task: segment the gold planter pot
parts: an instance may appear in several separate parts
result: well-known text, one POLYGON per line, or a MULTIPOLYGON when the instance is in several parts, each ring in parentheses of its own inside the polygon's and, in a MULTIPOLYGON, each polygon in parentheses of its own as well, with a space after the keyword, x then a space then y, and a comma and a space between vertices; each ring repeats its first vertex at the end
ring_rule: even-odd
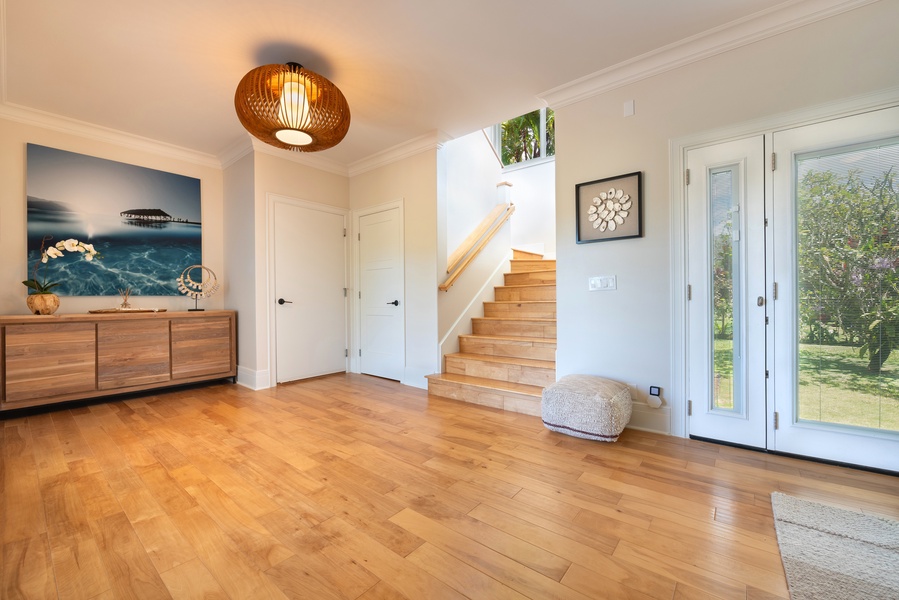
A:
POLYGON ((59 308, 60 302, 59 297, 55 294, 49 293, 47 294, 29 294, 26 300, 27 306, 32 313, 38 315, 51 315, 59 308))

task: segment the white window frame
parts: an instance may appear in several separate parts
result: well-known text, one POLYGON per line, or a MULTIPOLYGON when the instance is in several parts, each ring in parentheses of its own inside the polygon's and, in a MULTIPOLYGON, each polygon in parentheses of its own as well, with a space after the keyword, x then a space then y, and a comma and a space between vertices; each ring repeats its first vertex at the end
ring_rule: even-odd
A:
MULTIPOLYGON (((536 165, 555 160, 555 154, 547 156, 544 151, 542 156, 502 166, 503 172, 511 171, 536 165)), ((540 147, 543 152, 547 147, 547 113, 548 107, 543 107, 539 109, 540 111, 540 147)), ((502 163, 502 122, 495 124, 492 128, 491 140, 502 163)), ((523 115, 519 115, 511 118, 516 118, 523 115)), ((528 114, 534 111, 528 111, 528 114)))

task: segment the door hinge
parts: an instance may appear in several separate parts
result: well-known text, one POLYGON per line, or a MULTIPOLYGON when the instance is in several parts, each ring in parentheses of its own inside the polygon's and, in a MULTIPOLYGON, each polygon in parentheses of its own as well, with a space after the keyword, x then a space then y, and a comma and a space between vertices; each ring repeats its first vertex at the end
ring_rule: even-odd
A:
POLYGON ((687 286, 687 300, 690 301, 692 300, 692 287, 689 283, 687 286))
POLYGON ((773 282, 773 299, 776 300, 778 299, 778 286, 777 282, 773 282))
POLYGON ((361 232, 357 234, 357 240, 360 241, 361 241, 361 232))
POLYGON ((688 416, 692 416, 692 400, 688 400, 687 406, 688 410, 688 416))
POLYGON ((347 229, 345 228, 343 228, 343 237, 347 237, 347 229))
POLYGON ((776 153, 772 152, 771 155, 771 171, 775 171, 776 169, 776 153))
POLYGON ((358 293, 358 298, 361 299, 361 289, 358 293))
POLYGON ((690 171, 691 170, 687 169, 685 171, 685 185, 687 185, 687 187, 690 183, 690 171))
POLYGON ((768 220, 767 216, 764 220, 764 226, 767 227, 768 225, 768 220))
POLYGON ((348 349, 345 349, 345 357, 348 358, 348 349))
POLYGON ((348 290, 345 286, 345 288, 343 288, 344 293, 344 297, 346 298, 348 294, 348 290))
POLYGON ((775 411, 773 417, 774 415, 774 420, 773 418, 774 424, 774 428, 775 430, 779 429, 779 413, 775 411))
POLYGON ((765 372, 765 378, 768 379, 769 377, 769 370, 766 369, 765 372))
POLYGON ((768 325, 769 323, 769 318, 767 315, 765 318, 765 325, 768 325))
POLYGON ((358 353, 360 357, 362 356, 362 352, 361 347, 358 352, 358 353))

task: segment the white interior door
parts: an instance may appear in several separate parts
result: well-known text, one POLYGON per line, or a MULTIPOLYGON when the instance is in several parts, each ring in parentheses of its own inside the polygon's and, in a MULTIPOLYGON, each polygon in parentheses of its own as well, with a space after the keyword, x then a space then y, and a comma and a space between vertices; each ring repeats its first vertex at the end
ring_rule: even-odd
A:
POLYGON ((773 133, 773 143, 778 165, 773 178, 772 238, 774 259, 769 265, 770 278, 778 287, 778 298, 773 302, 772 320, 773 330, 768 350, 772 373, 770 385, 778 418, 774 446, 777 451, 899 471, 899 225, 899 108, 891 108, 773 133))
POLYGON ((347 328, 346 297, 346 215, 325 206, 320 207, 276 200, 273 204, 275 317, 276 325, 276 378, 279 383, 332 373, 346 371, 347 328))
POLYGON ((765 249, 764 136, 711 145, 688 152, 687 216, 689 244, 688 281, 690 287, 688 340, 689 398, 690 403, 689 434, 693 436, 760 448, 766 448, 765 339, 766 316, 765 295, 765 249))
POLYGON ((405 364, 405 328, 404 275, 402 222, 398 207, 359 217, 360 310, 360 372, 399 381, 403 379, 405 364))

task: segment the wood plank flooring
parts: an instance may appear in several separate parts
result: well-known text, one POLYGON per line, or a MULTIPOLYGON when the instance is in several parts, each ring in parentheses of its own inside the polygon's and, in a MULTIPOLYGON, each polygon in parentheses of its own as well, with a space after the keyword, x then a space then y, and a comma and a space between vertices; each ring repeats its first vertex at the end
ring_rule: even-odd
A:
POLYGON ((341 374, 256 392, 226 383, 0 420, 0 541, 2 545, 1 598, 176 598, 427 599, 454 598, 677 599, 734 598, 760 600, 788 597, 771 517, 770 494, 772 490, 899 519, 899 478, 629 430, 614 444, 581 440, 545 430, 539 418, 435 397, 423 391, 371 377, 341 374))

